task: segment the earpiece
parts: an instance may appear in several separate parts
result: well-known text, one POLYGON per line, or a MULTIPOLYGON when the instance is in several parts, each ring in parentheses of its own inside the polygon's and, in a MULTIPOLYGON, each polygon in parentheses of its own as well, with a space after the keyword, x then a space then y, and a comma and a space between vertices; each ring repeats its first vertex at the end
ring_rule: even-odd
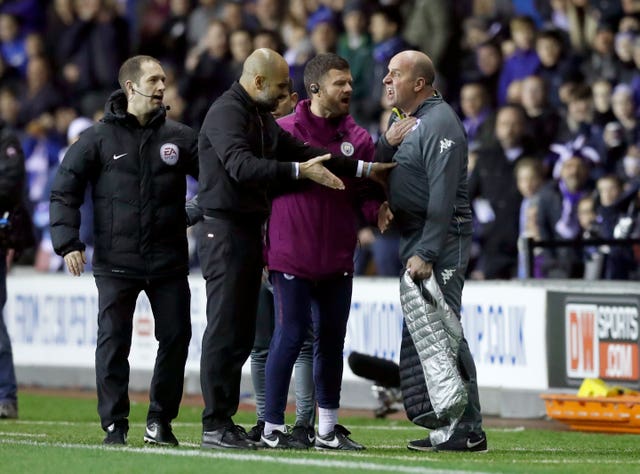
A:
POLYGON ((317 94, 319 92, 319 88, 318 84, 313 83, 311 84, 310 85, 310 91, 315 94, 317 94))

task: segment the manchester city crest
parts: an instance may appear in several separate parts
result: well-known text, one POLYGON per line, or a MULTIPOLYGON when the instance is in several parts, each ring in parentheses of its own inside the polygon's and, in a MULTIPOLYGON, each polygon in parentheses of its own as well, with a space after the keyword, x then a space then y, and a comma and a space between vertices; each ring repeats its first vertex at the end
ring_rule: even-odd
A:
POLYGON ((346 141, 342 143, 340 147, 341 151, 344 156, 352 156, 355 150, 355 149, 352 143, 346 141))

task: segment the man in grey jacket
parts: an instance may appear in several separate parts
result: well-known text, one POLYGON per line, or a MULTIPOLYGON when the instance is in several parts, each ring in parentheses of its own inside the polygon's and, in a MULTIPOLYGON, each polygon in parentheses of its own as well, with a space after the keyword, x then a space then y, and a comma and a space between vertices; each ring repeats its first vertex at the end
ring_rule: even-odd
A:
MULTIPOLYGON (((418 51, 402 51, 390 60, 387 74, 383 80, 388 101, 396 108, 394 122, 378 144, 377 159, 398 162, 389 177, 389 217, 382 225, 389 224, 391 216, 401 232, 400 253, 401 260, 414 280, 424 280, 434 274, 447 303, 455 314, 460 317, 461 296, 471 243, 471 213, 467 190, 467 142, 463 126, 453 110, 433 87, 435 75, 433 64, 428 56, 418 51)), ((482 427, 475 366, 467 341, 463 337, 458 355, 461 374, 466 383, 469 394, 469 402, 459 424, 448 441, 434 446, 429 437, 409 442, 408 449, 423 451, 487 451, 487 442, 482 427)), ((400 358, 401 384, 407 416, 418 425, 432 410, 418 354, 405 325, 400 358)))

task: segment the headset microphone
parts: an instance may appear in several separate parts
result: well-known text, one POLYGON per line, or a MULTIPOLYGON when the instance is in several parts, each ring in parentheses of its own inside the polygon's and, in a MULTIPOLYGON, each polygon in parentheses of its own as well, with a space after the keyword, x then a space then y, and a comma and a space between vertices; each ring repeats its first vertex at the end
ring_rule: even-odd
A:
POLYGON ((145 97, 149 98, 153 98, 155 96, 153 95, 148 95, 141 92, 137 90, 132 88, 132 91, 145 97))

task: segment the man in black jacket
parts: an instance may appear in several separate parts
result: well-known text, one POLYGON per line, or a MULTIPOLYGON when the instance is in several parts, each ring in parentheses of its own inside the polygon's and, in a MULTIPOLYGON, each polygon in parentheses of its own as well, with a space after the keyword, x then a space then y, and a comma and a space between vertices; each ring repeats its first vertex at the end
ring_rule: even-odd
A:
POLYGON ((270 114, 288 93, 289 75, 287 62, 275 51, 265 48, 254 51, 245 62, 241 78, 210 107, 199 135, 199 152, 201 175, 199 182, 199 204, 205 214, 198 238, 198 250, 207 291, 207 326, 203 337, 201 361, 201 382, 204 401, 202 446, 208 448, 228 448, 255 449, 254 443, 248 440, 244 429, 234 424, 232 418, 238 407, 242 366, 249 355, 254 341, 257 303, 262 271, 262 227, 270 210, 268 185, 283 185, 304 177, 334 189, 344 189, 344 183, 330 171, 349 176, 378 178, 392 165, 380 163, 373 164, 341 157, 332 157, 322 149, 309 147, 280 128, 270 114))
POLYGON ((15 134, 6 126, 4 122, 0 120, 0 418, 18 418, 17 386, 10 339, 2 314, 7 298, 6 285, 7 263, 11 261, 19 251, 34 244, 30 218, 23 203, 25 172, 24 154, 19 141, 15 134))
POLYGON ((144 291, 149 298, 155 321, 155 333, 159 346, 150 391, 150 403, 144 440, 152 444, 178 445, 169 422, 177 416, 183 389, 184 369, 191 335, 185 202, 187 174, 198 178, 196 133, 188 127, 166 118, 163 97, 166 76, 159 61, 149 56, 136 56, 125 61, 120 70, 118 79, 122 89, 113 93, 106 105, 104 119, 83 133, 78 142, 71 146, 55 177, 51 194, 51 235, 55 251, 63 257, 70 272, 77 277, 84 271, 85 245, 79 240, 80 208, 88 182, 92 185, 95 243, 93 269, 99 296, 98 333, 96 353, 96 371, 99 413, 102 427, 107 433, 104 444, 125 444, 128 430, 129 399, 127 393, 129 377, 128 357, 131 344, 133 315, 139 292, 144 291))

